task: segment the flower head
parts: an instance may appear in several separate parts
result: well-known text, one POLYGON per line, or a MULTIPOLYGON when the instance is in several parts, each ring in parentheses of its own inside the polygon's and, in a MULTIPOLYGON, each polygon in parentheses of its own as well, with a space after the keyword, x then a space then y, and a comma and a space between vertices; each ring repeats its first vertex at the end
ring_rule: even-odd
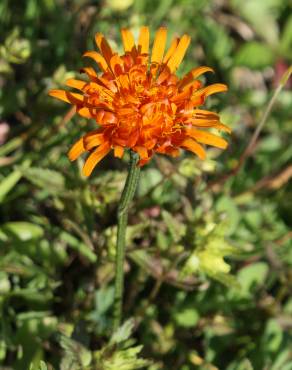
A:
POLYGON ((145 165, 156 152, 176 157, 181 147, 198 155, 201 159, 205 159, 205 150, 201 144, 206 144, 225 149, 228 145, 224 139, 205 130, 210 127, 229 132, 231 130, 220 122, 219 116, 215 113, 200 109, 209 95, 228 90, 225 84, 213 84, 204 88, 198 78, 203 73, 212 72, 212 68, 203 66, 194 68, 181 79, 176 76, 176 71, 182 61, 190 42, 190 36, 184 35, 180 38, 174 38, 169 48, 165 54, 167 31, 164 27, 159 28, 156 34, 151 54, 149 51, 149 27, 141 27, 137 45, 131 32, 123 28, 121 32, 125 54, 119 55, 113 51, 103 35, 99 33, 95 35, 95 41, 100 52, 92 51, 85 52, 84 56, 93 59, 101 70, 99 75, 92 67, 86 67, 81 70, 87 75, 88 81, 69 79, 66 85, 80 91, 80 93, 70 92, 62 90, 51 90, 50 95, 75 106, 77 113, 83 117, 96 120, 97 129, 88 133, 76 142, 69 152, 69 158, 73 161, 86 151, 90 153, 84 164, 83 173, 88 177, 96 165, 103 158, 113 149, 115 156, 121 158, 127 148, 137 152, 140 158, 139 165, 145 165))

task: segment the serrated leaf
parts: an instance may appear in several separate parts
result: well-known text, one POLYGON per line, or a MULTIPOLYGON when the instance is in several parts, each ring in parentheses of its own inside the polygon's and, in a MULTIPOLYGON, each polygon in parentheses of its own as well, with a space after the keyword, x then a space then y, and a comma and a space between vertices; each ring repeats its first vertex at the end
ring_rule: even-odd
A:
POLYGON ((142 346, 134 346, 136 347, 131 347, 121 350, 110 351, 112 352, 109 356, 109 352, 105 349, 97 352, 96 351, 95 356, 99 366, 98 370, 134 370, 143 368, 152 364, 152 361, 144 359, 138 357, 142 349, 142 346))
POLYGON ((64 351, 64 355, 61 362, 61 370, 79 370, 83 369, 91 363, 92 357, 91 352, 85 348, 82 344, 74 340, 63 335, 61 335, 60 340, 60 344, 64 351))
POLYGON ((131 335, 133 331, 134 325, 134 320, 132 319, 128 320, 119 327, 113 335, 111 339, 111 343, 113 343, 117 344, 122 342, 128 339, 131 335))
POLYGON ((239 285, 235 277, 230 274, 230 265, 225 261, 225 257, 238 254, 237 249, 227 242, 225 238, 226 231, 229 227, 227 221, 223 221, 217 225, 212 222, 207 222, 204 227, 200 226, 196 232, 196 236, 194 242, 194 248, 192 252, 186 260, 181 272, 182 276, 190 274, 196 274, 200 272, 206 274, 210 277, 219 281, 228 287, 232 286, 238 288, 239 285))

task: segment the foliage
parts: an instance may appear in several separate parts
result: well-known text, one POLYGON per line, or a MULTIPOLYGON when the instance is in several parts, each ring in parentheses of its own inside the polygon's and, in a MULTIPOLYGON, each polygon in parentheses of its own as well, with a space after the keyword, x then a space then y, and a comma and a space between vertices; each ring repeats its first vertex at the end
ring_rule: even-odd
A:
POLYGON ((292 61, 292 29, 291 4, 284 0, 211 1, 187 0, 111 0, 95 1, 35 0, 17 1, 1 0, 0 5, 0 246, 0 358, 3 368, 16 370, 89 369, 105 370, 122 369, 176 370, 211 369, 243 370, 252 369, 291 370, 291 319, 292 311, 291 288, 291 225, 292 195, 289 180, 291 176, 291 78, 280 93, 251 156, 246 159, 238 171, 234 171, 258 124, 284 71, 292 61), (104 32, 115 48, 120 48, 119 29, 127 25, 137 33, 141 24, 148 24, 153 31, 161 24, 167 25, 170 35, 189 33, 193 39, 179 74, 196 65, 209 65, 217 71, 215 75, 207 76, 209 81, 227 83, 230 91, 225 96, 211 99, 212 109, 221 113, 223 121, 234 129, 229 148, 224 154, 215 149, 208 149, 208 158, 204 163, 187 153, 174 160, 159 156, 143 169, 136 198, 131 210, 127 240, 125 318, 134 317, 115 334, 111 335, 117 205, 127 172, 127 160, 105 159, 88 181, 80 175, 81 162, 70 164, 66 156, 69 146, 88 128, 85 120, 71 115, 70 110, 47 96, 48 89, 61 87, 83 64, 82 53, 93 45, 94 32, 104 32))

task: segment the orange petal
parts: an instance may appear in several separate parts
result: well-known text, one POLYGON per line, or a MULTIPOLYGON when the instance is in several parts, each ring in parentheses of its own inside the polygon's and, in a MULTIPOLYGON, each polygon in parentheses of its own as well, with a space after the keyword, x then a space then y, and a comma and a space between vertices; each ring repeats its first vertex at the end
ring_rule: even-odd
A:
POLYGON ((95 40, 98 48, 108 64, 108 66, 111 58, 114 54, 111 48, 108 43, 103 34, 99 33, 98 32, 95 36, 95 40))
POLYGON ((206 127, 214 127, 219 123, 218 118, 213 117, 211 118, 199 118, 195 117, 193 118, 188 118, 186 121, 186 123, 190 123, 195 126, 206 127))
POLYGON ((94 60, 98 65, 103 72, 107 71, 108 67, 108 65, 105 59, 102 55, 95 51, 88 51, 82 55, 84 56, 82 57, 88 57, 94 60))
POLYGON ((136 144, 139 137, 139 130, 135 130, 137 131, 132 131, 129 138, 128 138, 127 142, 127 146, 130 148, 134 147, 136 144))
POLYGON ((182 143, 181 146, 191 151, 197 155, 198 155, 199 158, 203 160, 206 158, 206 154, 204 148, 194 140, 190 138, 186 138, 182 143))
POLYGON ((186 90, 184 91, 182 91, 182 92, 175 95, 170 99, 172 103, 173 102, 177 102, 183 100, 185 100, 188 96, 189 98, 190 92, 186 90))
POLYGON ((182 88, 184 87, 190 83, 201 75, 207 72, 213 72, 214 74, 214 70, 212 68, 205 66, 201 66, 193 69, 185 75, 182 79, 179 84, 179 87, 182 88))
POLYGON ((109 80, 101 76, 100 75, 97 79, 97 82, 102 86, 106 87, 106 88, 114 93, 118 90, 116 85, 114 81, 113 83, 113 80, 109 80))
POLYGON ((138 51, 142 54, 147 54, 149 50, 149 39, 150 37, 149 32, 149 28, 145 26, 143 27, 141 27, 138 42, 138 51))
POLYGON ((74 144, 68 153, 68 156, 71 161, 72 161, 76 160, 79 156, 85 152, 85 149, 83 143, 83 138, 81 138, 74 144))
POLYGON ((205 103, 206 97, 205 95, 198 93, 197 95, 197 90, 191 98, 191 103, 193 107, 197 107, 203 105, 205 103))
POLYGON ((202 89, 197 91, 193 96, 197 95, 197 94, 206 96, 206 97, 219 92, 224 92, 228 90, 228 87, 224 84, 217 83, 208 86, 202 89))
POLYGON ((88 86, 93 89, 97 90, 102 96, 106 96, 107 100, 113 101, 114 93, 106 87, 104 87, 104 85, 102 81, 98 78, 97 78, 96 82, 90 82, 88 86))
POLYGON ((191 38, 187 35, 183 35, 179 42, 179 43, 175 51, 167 63, 167 65, 169 68, 171 72, 174 72, 179 66, 182 61, 186 51, 190 43, 191 38))
POLYGON ((120 158, 122 158, 124 153, 124 148, 122 146, 116 145, 114 147, 114 156, 120 158))
POLYGON ((116 53, 110 60, 110 65, 111 69, 115 76, 118 76, 122 74, 123 73, 123 69, 124 65, 123 61, 116 53))
POLYGON ((90 119, 94 117, 94 115, 92 111, 93 110, 85 107, 81 107, 80 109, 77 109, 77 113, 81 116, 85 118, 86 118, 90 119))
POLYGON ((180 90, 183 91, 187 91, 192 93, 192 94, 197 91, 201 88, 202 88, 202 82, 198 80, 193 80, 193 81, 183 87, 184 88, 180 90))
POLYGON ((175 51, 177 47, 180 40, 177 36, 176 38, 173 39, 169 48, 163 59, 163 63, 167 63, 168 61, 175 51))
POLYGON ((123 74, 118 77, 118 81, 119 81, 122 88, 125 89, 129 89, 130 85, 129 78, 127 74, 123 74))
POLYGON ((131 108, 124 107, 126 108, 122 108, 118 109, 117 110, 118 115, 124 116, 128 116, 129 114, 133 114, 135 111, 134 112, 133 108, 129 107, 131 108))
POLYGON ((231 133, 232 131, 229 127, 220 122, 213 128, 217 128, 216 129, 224 131, 228 133, 231 133))
POLYGON ((156 33, 152 50, 151 63, 156 64, 160 64, 163 58, 163 56, 165 48, 167 33, 167 29, 164 27, 160 27, 156 33))
POLYGON ((152 156, 151 154, 151 156, 145 159, 140 159, 138 163, 138 166, 141 167, 147 164, 150 160, 152 156))
POLYGON ((96 130, 87 134, 83 137, 83 141, 84 147, 87 151, 89 151, 95 147, 96 147, 103 143, 104 141, 104 137, 103 133, 100 133, 100 130, 96 130))
POLYGON ((194 128, 192 128, 187 130, 187 134, 191 137, 195 139, 197 142, 209 145, 220 148, 221 149, 225 149, 228 145, 227 141, 220 137, 211 133, 198 130, 194 128))
POLYGON ((102 110, 101 110, 97 113, 96 118, 97 123, 104 124, 116 124, 117 122, 117 118, 115 114, 114 113, 102 110))
POLYGON ((110 150, 110 146, 108 142, 105 142, 100 146, 93 152, 88 156, 90 157, 87 158, 83 168, 83 174, 88 177, 92 172, 96 165, 108 154, 110 150))
POLYGON ((141 146, 136 146, 132 149, 135 151, 139 154, 140 159, 143 160, 148 159, 149 155, 148 157, 148 151, 145 147, 141 146))
POLYGON ((68 79, 66 82, 66 86, 67 86, 81 90, 83 90, 83 89, 87 84, 88 83, 80 80, 72 79, 68 79))
POLYGON ((75 93, 71 93, 63 90, 50 90, 49 93, 49 95, 53 97, 71 104, 78 105, 82 104, 84 99, 83 95, 75 93))
POLYGON ((86 73, 90 80, 92 81, 96 81, 97 79, 97 74, 95 70, 91 67, 85 67, 80 69, 80 73, 86 73))
POLYGON ((127 29, 123 29, 121 30, 122 40, 125 52, 130 52, 133 50, 135 50, 135 43, 133 35, 131 31, 127 29))
POLYGON ((232 130, 230 128, 219 121, 219 117, 213 116, 209 116, 211 117, 199 118, 195 117, 191 118, 189 118, 185 121, 186 125, 188 123, 190 123, 195 126, 200 127, 209 127, 214 128, 219 130, 224 131, 228 133, 231 133, 232 130))
POLYGON ((163 82, 168 78, 169 78, 171 74, 168 68, 164 68, 162 72, 159 75, 156 81, 159 86, 163 82))
POLYGON ((173 157, 178 157, 180 153, 179 149, 169 146, 170 147, 167 147, 165 151, 166 153, 167 154, 173 157))
POLYGON ((208 118, 212 117, 217 118, 220 116, 216 113, 211 111, 199 109, 194 109, 193 112, 196 117, 204 118, 202 117, 208 118))

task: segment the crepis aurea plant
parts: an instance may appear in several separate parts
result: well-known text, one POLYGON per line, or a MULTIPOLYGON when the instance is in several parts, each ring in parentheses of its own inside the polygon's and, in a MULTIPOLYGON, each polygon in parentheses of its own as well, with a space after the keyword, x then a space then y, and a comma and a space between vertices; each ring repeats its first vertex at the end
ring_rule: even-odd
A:
POLYGON ((230 133, 230 129, 220 121, 218 114, 202 109, 207 97, 215 93, 227 91, 227 85, 217 83, 204 87, 198 77, 207 72, 213 72, 212 68, 205 66, 193 68, 181 79, 175 74, 183 59, 190 42, 190 37, 186 34, 181 37, 175 37, 165 53, 167 29, 161 26, 156 33, 151 54, 149 50, 150 33, 148 27, 141 27, 137 44, 131 31, 125 29, 121 30, 124 54, 120 55, 113 50, 103 35, 99 33, 94 37, 99 51, 87 51, 84 56, 93 59, 97 64, 101 72, 99 74, 91 67, 86 67, 81 70, 87 75, 87 80, 68 79, 66 85, 80 91, 78 93, 62 90, 51 90, 49 95, 73 105, 80 116, 97 121, 97 128, 80 138, 69 151, 69 158, 73 161, 85 152, 89 153, 83 168, 83 175, 89 176, 97 164, 112 150, 115 157, 123 158, 125 150, 129 149, 131 157, 129 171, 118 209, 118 224, 115 289, 115 329, 120 325, 121 319, 123 288, 123 267, 125 255, 125 236, 129 205, 134 195, 138 180, 140 167, 148 163, 156 152, 174 157, 178 156, 181 148, 195 153, 200 159, 205 159, 206 153, 202 143, 223 149, 227 148, 227 141, 221 137, 205 130, 211 128, 230 133))

